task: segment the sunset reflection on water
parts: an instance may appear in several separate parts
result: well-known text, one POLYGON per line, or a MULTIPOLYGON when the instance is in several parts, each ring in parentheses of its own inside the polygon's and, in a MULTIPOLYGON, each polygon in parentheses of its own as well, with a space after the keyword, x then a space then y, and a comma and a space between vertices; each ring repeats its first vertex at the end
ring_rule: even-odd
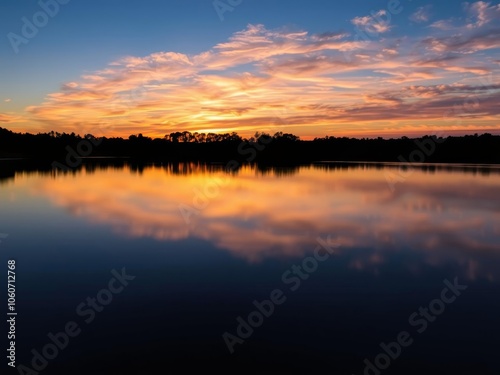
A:
MULTIPOLYGON (((494 266, 500 260, 500 199, 498 195, 500 175, 494 173, 486 176, 458 171, 433 172, 417 170, 391 190, 387 181, 387 169, 362 166, 350 168, 333 168, 323 165, 303 166, 294 170, 271 169, 266 172, 248 165, 230 175, 221 168, 200 165, 168 166, 151 166, 139 170, 126 165, 119 168, 85 168, 74 174, 59 174, 54 178, 35 176, 20 176, 15 184, 28 184, 34 193, 47 198, 55 205, 93 225, 108 227, 121 236, 154 238, 160 241, 171 241, 193 238, 209 241, 220 249, 253 263, 271 257, 301 256, 313 250, 317 236, 331 236, 341 245, 339 252, 362 248, 367 249, 351 262, 351 268, 374 271, 389 258, 408 251, 418 254, 430 265, 455 262, 461 265, 469 278, 475 278, 479 274, 490 279, 494 278, 494 266)), ((405 264, 416 273, 416 264, 405 264)))

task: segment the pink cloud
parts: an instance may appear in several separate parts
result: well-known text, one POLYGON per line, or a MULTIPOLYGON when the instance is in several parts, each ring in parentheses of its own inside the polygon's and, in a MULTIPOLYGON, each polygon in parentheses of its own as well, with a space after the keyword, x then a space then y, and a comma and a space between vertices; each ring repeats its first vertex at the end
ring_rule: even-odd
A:
POLYGON ((493 5, 489 2, 481 1, 470 4, 465 2, 465 7, 468 14, 470 18, 470 23, 466 25, 469 28, 478 28, 490 23, 492 21, 500 18, 500 4, 493 5))

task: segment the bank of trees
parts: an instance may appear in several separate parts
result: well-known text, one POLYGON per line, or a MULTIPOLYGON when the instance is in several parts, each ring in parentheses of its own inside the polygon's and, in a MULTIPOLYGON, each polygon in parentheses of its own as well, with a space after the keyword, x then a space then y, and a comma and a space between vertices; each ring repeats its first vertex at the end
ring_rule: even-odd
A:
POLYGON ((127 138, 109 137, 96 137, 90 133, 82 135, 53 132, 36 134, 16 133, 0 127, 0 158, 24 157, 49 160, 64 160, 70 151, 81 152, 80 156, 128 157, 140 160, 197 161, 221 162, 234 159, 247 162, 276 163, 296 163, 316 161, 366 161, 453 162, 476 163, 500 163, 500 136, 487 134, 458 137, 445 137, 427 136, 416 138, 403 137, 398 139, 368 138, 359 139, 343 137, 327 136, 305 141, 293 134, 280 132, 273 134, 258 132, 250 137, 242 137, 236 133, 203 133, 184 131, 170 133, 161 138, 153 138, 139 134, 131 135, 127 138), (91 152, 87 155, 85 144, 92 144, 91 152))

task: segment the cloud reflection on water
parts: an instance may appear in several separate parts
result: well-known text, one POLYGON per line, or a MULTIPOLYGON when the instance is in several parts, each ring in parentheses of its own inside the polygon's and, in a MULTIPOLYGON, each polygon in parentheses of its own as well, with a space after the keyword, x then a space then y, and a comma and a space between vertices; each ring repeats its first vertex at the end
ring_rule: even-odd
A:
MULTIPOLYGON (((147 237, 171 241, 193 238, 203 239, 253 263, 269 257, 302 256, 313 250, 317 236, 333 236, 341 245, 340 252, 346 254, 353 249, 367 249, 358 254, 351 264, 354 269, 377 269, 392 257, 409 251, 422 256, 428 266, 451 262, 461 265, 470 279, 480 275, 494 279, 494 263, 498 264, 500 259, 500 220, 499 175, 479 176, 473 174, 417 171, 393 192, 388 188, 383 169, 372 168, 328 169, 316 167, 301 167, 297 173, 262 173, 251 167, 244 167, 232 176, 220 171, 195 170, 190 173, 174 173, 172 168, 148 167, 139 172, 127 166, 123 168, 86 170, 70 175, 61 175, 54 179, 42 178, 36 185, 36 190, 59 206, 95 225, 107 225, 122 236, 147 237), (179 211, 179 204, 193 206, 194 189, 203 190, 215 177, 229 181, 199 214, 192 215, 188 225, 179 211)), ((410 270, 416 271, 418 264, 406 264, 410 270)))

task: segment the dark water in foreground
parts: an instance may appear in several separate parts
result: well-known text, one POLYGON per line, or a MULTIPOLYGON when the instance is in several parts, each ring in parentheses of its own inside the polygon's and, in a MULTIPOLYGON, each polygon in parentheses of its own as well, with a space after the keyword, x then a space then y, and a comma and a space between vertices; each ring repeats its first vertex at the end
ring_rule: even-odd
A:
MULTIPOLYGON (((42 354, 34 361, 43 374, 118 374, 189 373, 195 368, 233 374, 399 374, 499 374, 500 300, 500 169, 439 167, 403 171, 392 166, 325 164, 288 169, 258 170, 248 166, 229 176, 218 168, 188 164, 131 168, 127 166, 86 168, 71 174, 16 172, 14 177, 0 179, 0 276, 7 283, 7 259, 16 260, 16 363, 32 368, 33 349, 42 354), (111 282, 124 267, 131 280, 111 282), (62 348, 54 351, 48 333, 56 335, 62 348), (57 336, 69 324, 74 337, 57 336), (386 344, 393 358, 384 354, 381 343, 386 344), (256 314, 255 300, 264 312, 256 314), (372 363, 365 371, 365 358, 372 363), (231 342, 232 355, 224 337, 231 342)), ((1 349, 8 348, 7 323, 3 323, 1 349)), ((2 355, 2 373, 17 373, 2 355)), ((1 308, 7 313, 7 294, 3 285, 1 308)))

